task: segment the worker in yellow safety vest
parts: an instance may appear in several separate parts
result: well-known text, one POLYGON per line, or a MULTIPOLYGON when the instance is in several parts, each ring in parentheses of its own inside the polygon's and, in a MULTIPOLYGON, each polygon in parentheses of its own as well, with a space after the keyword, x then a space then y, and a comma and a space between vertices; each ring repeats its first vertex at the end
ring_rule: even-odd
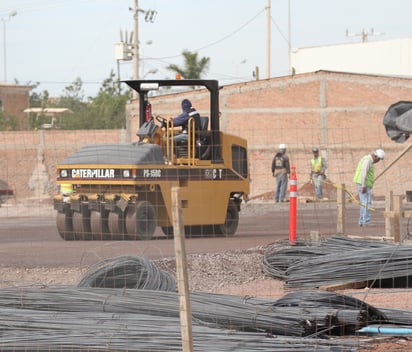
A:
POLYGON ((67 196, 73 193, 74 193, 73 185, 71 184, 61 184, 60 187, 60 193, 65 196, 67 196))
POLYGON ((312 149, 313 157, 310 162, 310 181, 313 185, 314 183, 316 197, 319 199, 323 199, 323 181, 326 177, 327 162, 324 156, 319 155, 319 150, 316 146, 312 149))
POLYGON ((361 205, 360 209, 359 226, 366 226, 370 223, 371 217, 370 207, 372 200, 372 190, 374 183, 375 179, 374 168, 374 164, 384 159, 385 153, 382 149, 377 149, 377 150, 369 154, 362 157, 358 163, 353 180, 357 186, 359 198, 361 205))

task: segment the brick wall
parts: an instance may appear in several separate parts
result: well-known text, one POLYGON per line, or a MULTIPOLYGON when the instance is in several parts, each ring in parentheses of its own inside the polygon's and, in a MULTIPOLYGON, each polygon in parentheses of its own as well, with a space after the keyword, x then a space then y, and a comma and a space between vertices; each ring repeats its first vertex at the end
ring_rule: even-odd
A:
POLYGON ((3 111, 7 113, 16 117, 19 125, 19 130, 28 129, 29 125, 27 115, 23 110, 29 107, 29 94, 32 88, 29 86, 24 86, 12 84, 0 84, 0 98, 2 105, 3 111))
MULTIPOLYGON (((349 191, 355 192, 352 177, 358 161, 362 156, 378 148, 383 148, 387 155, 386 160, 376 165, 376 174, 382 172, 408 144, 395 144, 386 135, 382 120, 389 105, 400 100, 409 100, 412 95, 412 79, 320 71, 318 72, 224 86, 220 91, 221 128, 226 132, 242 136, 248 139, 251 177, 251 197, 274 190, 274 181, 270 171, 271 161, 280 143, 287 143, 289 156, 297 170, 298 185, 302 185, 309 180, 309 161, 312 156, 311 150, 313 146, 319 147, 323 156, 328 160, 328 177, 331 183, 345 184, 349 191)), ((412 158, 411 153, 407 153, 379 178, 374 189, 375 196, 384 196, 388 190, 393 190, 395 194, 404 194, 406 190, 412 189, 412 179, 408 171, 412 158)), ((190 98, 194 106, 203 114, 207 113, 207 92, 198 90, 151 98, 154 115, 175 116, 180 112, 180 101, 184 98, 190 98)), ((132 139, 138 126, 138 118, 136 114, 130 121, 132 139)), ((132 104, 129 108, 137 107, 132 104)))
POLYGON ((110 143, 124 143, 126 140, 125 130, 91 130, 83 131, 41 130, 37 131, 0 132, 0 181, 4 182, 14 191, 17 201, 28 199, 43 199, 52 196, 55 192, 56 164, 78 149, 87 144, 110 143))
MULTIPOLYGON (((400 153, 410 143, 396 144, 387 137, 382 122, 384 113, 392 103, 412 97, 412 79, 407 79, 320 71, 314 73, 263 80, 225 86, 220 91, 221 127, 223 131, 248 138, 251 180, 251 197, 274 191, 274 180, 270 171, 271 162, 279 143, 287 144, 289 157, 297 170, 298 188, 308 181, 309 163, 312 146, 318 146, 328 162, 328 176, 331 183, 345 184, 350 191, 355 191, 352 179, 357 162, 365 154, 382 147, 386 152, 386 160, 376 165, 376 174, 380 173, 385 167, 392 166, 378 180, 374 189, 375 196, 382 196, 391 190, 396 194, 405 194, 405 190, 412 190, 412 177, 409 171, 412 164, 411 151, 390 166, 400 153)), ((138 116, 137 103, 132 103, 127 108, 127 131, 110 130, 106 131, 41 131, 0 133, 0 178, 16 190, 18 198, 40 197, 54 192, 55 164, 85 144, 130 142, 137 141, 138 116), (47 173, 47 186, 42 184, 47 173)), ((187 97, 202 114, 208 114, 208 97, 204 90, 196 90, 151 98, 154 115, 174 116, 180 113, 180 101, 187 97)))

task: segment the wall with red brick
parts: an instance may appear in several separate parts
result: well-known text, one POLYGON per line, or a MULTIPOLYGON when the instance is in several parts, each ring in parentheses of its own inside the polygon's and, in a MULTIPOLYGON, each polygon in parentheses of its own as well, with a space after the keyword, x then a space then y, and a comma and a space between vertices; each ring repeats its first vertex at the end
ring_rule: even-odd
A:
MULTIPOLYGON (((288 147, 288 153, 297 171, 299 184, 303 185, 309 178, 309 161, 312 155, 311 150, 313 146, 319 147, 323 156, 327 158, 329 166, 327 174, 331 183, 345 184, 349 191, 356 192, 352 179, 358 160, 364 155, 378 148, 383 148, 387 154, 386 160, 376 165, 376 174, 382 173, 408 144, 395 144, 387 137, 382 122, 384 114, 390 105, 400 100, 408 100, 412 95, 412 79, 331 72, 319 71, 320 72, 243 83, 225 86, 220 91, 221 129, 226 132, 242 136, 248 140, 251 177, 251 197, 274 190, 274 180, 270 171, 271 162, 279 144, 284 142, 288 147)), ((411 153, 407 153, 384 173, 376 182, 374 190, 375 196, 384 196, 388 190, 393 190, 395 194, 404 194, 406 190, 412 189, 412 180, 407 171, 412 160, 411 153)), ((155 97, 151 99, 154 115, 175 116, 180 113, 180 101, 184 98, 190 98, 194 106, 203 114, 208 114, 207 91, 197 90, 172 95, 155 97)), ((130 122, 135 131, 138 126, 137 114, 130 122)))
MULTIPOLYGON (((274 190, 274 181, 270 169, 272 159, 280 143, 286 143, 292 164, 297 169, 298 189, 309 180, 309 163, 312 146, 318 146, 328 162, 328 180, 336 184, 345 184, 350 193, 355 191, 352 179, 358 160, 365 154, 382 147, 386 152, 386 159, 375 166, 377 176, 387 167, 386 172, 378 178, 374 190, 375 196, 384 196, 390 189, 396 194, 405 194, 405 190, 412 190, 412 177, 410 171, 412 163, 412 153, 408 152, 394 163, 400 152, 409 145, 408 141, 404 144, 396 144, 387 137, 382 122, 384 114, 391 103, 412 98, 412 80, 408 79, 321 71, 313 73, 243 83, 225 86, 220 91, 221 129, 227 133, 243 136, 248 140, 251 181, 251 198, 274 190)), ((55 164, 85 144, 132 142, 137 140, 136 133, 138 126, 138 105, 136 101, 127 107, 127 130, 71 131, 54 130, 50 131, 10 132, 0 133, 0 178, 14 188, 19 198, 38 197, 43 193, 54 194, 55 164), (48 183, 46 187, 42 183, 46 172, 48 183)), ((180 103, 183 98, 189 98, 202 115, 209 115, 208 96, 204 90, 191 90, 151 98, 153 115, 174 116, 180 113, 180 103)))
POLYGON ((114 143, 123 143, 127 141, 125 130, 90 130, 84 131, 40 130, 38 131, 0 132, 0 180, 6 183, 14 192, 17 200, 30 199, 43 199, 52 196, 55 192, 56 164, 78 149, 87 144, 114 143))
POLYGON ((33 89, 29 86, 25 86, 10 84, 4 84, 0 86, 0 99, 2 103, 2 107, 3 111, 17 118, 19 126, 18 125, 19 129, 28 129, 29 125, 27 115, 23 110, 29 107, 29 92, 33 89))

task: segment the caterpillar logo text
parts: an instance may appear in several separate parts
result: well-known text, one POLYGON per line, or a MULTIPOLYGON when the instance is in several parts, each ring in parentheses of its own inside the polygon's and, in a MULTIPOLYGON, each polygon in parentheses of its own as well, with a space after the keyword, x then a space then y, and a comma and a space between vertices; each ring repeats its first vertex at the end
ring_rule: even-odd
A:
POLYGON ((113 169, 73 169, 72 172, 72 178, 114 178, 115 176, 115 170, 113 169))

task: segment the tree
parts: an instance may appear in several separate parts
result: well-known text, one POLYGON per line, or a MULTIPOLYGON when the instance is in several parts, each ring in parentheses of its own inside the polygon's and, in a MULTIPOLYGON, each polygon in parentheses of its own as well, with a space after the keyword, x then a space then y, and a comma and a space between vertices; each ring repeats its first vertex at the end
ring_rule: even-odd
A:
POLYGON ((80 77, 78 77, 73 81, 71 85, 65 87, 62 98, 71 100, 76 101, 82 101, 84 97, 84 93, 82 88, 83 84, 83 83, 80 77))
MULTIPOLYGON (((52 102, 48 99, 50 99, 49 92, 45 89, 42 93, 38 93, 34 92, 31 93, 29 99, 29 106, 32 108, 41 108, 52 107, 52 102)), ((30 113, 29 118, 29 127, 32 129, 36 129, 40 128, 43 123, 48 123, 49 118, 42 116, 39 117, 36 113, 30 113)), ((39 84, 32 85, 33 89, 37 88, 39 84)))
POLYGON ((5 112, 0 112, 0 130, 3 131, 15 131, 19 129, 18 126, 19 128, 18 118, 17 120, 16 116, 9 114, 5 112))
MULTIPOLYGON (((80 78, 76 78, 73 83, 64 88, 63 92, 59 99, 51 99, 47 90, 40 93, 32 92, 30 95, 30 107, 39 107, 43 108, 54 107, 66 108, 70 109, 73 113, 69 115, 61 116, 59 120, 59 127, 66 130, 87 129, 116 129, 125 127, 126 119, 125 114, 127 102, 131 99, 131 89, 127 88, 123 90, 119 83, 113 70, 111 70, 109 77, 104 80, 96 97, 88 97, 86 102, 84 98, 83 83, 80 78)), ((13 118, 0 113, 0 130, 11 129, 16 129, 17 127, 13 118)), ((45 117, 32 113, 29 120, 31 129, 36 129, 41 127, 42 123, 48 122, 45 117)))
POLYGON ((112 69, 108 78, 104 80, 100 88, 97 96, 89 99, 87 103, 81 101, 82 94, 78 94, 82 91, 81 79, 76 80, 72 86, 66 87, 66 96, 60 99, 60 106, 69 108, 73 111, 73 115, 64 120, 63 128, 72 130, 77 129, 110 129, 123 128, 125 125, 125 107, 127 102, 131 97, 130 90, 123 94, 120 89, 115 74, 112 69))
POLYGON ((200 79, 203 74, 208 70, 210 62, 210 58, 204 57, 198 60, 198 52, 191 52, 185 49, 182 53, 185 61, 184 64, 184 69, 176 65, 172 64, 166 67, 169 70, 173 71, 178 74, 187 79, 200 79))

